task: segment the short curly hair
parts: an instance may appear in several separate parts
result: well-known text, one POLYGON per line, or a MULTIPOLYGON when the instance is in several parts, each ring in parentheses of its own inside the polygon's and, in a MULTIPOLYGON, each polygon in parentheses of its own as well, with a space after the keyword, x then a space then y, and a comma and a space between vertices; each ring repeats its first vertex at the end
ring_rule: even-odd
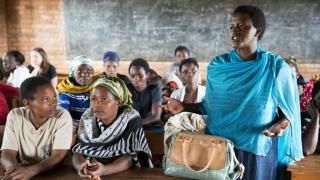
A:
POLYGON ((190 64, 194 64, 198 69, 199 67, 199 66, 196 60, 197 59, 192 58, 188 58, 184 60, 180 63, 179 67, 179 71, 181 74, 182 67, 185 65, 190 64))
POLYGON ((27 79, 23 81, 20 87, 20 95, 21 99, 34 100, 34 95, 39 87, 42 86, 46 85, 50 86, 51 85, 50 81, 46 78, 41 76, 35 76, 33 77, 27 78, 27 79))
POLYGON ((16 50, 11 50, 13 51, 9 51, 4 55, 10 57, 14 57, 16 62, 17 62, 21 65, 25 62, 25 58, 24 56, 20 51, 16 50))
POLYGON ((138 66, 142 67, 145 71, 147 73, 151 72, 150 71, 150 68, 148 62, 144 59, 140 58, 136 58, 138 59, 134 59, 130 64, 129 67, 128 71, 129 69, 129 73, 130 75, 130 70, 132 66, 138 66))
POLYGON ((258 41, 259 39, 260 41, 263 36, 266 29, 266 19, 263 11, 258 7, 250 5, 243 5, 236 7, 232 14, 235 15, 233 14, 239 13, 243 13, 248 14, 255 28, 259 28, 259 26, 262 30, 258 37, 258 41))
POLYGON ((174 50, 175 55, 174 53, 175 57, 177 54, 177 52, 182 51, 186 52, 188 55, 189 57, 190 55, 190 51, 187 47, 183 46, 179 45, 181 46, 176 47, 175 52, 174 50))

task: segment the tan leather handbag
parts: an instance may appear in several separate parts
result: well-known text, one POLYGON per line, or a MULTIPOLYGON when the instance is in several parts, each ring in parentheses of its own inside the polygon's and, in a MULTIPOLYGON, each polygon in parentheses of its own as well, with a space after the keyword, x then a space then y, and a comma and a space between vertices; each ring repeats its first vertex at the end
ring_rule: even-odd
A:
POLYGON ((165 174, 169 175, 182 177, 196 179, 236 179, 242 176, 244 169, 243 165, 239 163, 234 153, 232 142, 222 137, 213 136, 201 134, 197 134, 189 132, 179 132, 173 139, 168 152, 166 156, 164 164, 165 170, 165 174))

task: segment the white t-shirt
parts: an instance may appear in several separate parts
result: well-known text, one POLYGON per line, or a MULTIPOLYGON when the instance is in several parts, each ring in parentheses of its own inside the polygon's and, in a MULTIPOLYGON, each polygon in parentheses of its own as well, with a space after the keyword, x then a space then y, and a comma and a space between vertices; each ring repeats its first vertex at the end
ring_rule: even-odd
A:
MULTIPOLYGON (((182 102, 183 102, 185 95, 186 90, 186 86, 183 87, 183 88, 175 90, 176 91, 173 91, 170 97, 174 99, 176 99, 182 102)), ((202 101, 203 97, 205 96, 206 88, 205 86, 198 85, 197 97, 196 102, 193 103, 198 103, 202 101)))
POLYGON ((14 87, 20 88, 22 82, 26 79, 30 77, 29 69, 23 66, 21 66, 17 67, 13 72, 11 72, 9 77, 7 81, 7 83, 13 86, 14 87))
POLYGON ((31 121, 31 111, 26 107, 14 108, 16 109, 11 110, 7 117, 1 150, 8 149, 17 151, 19 158, 23 164, 34 164, 39 162, 50 157, 52 150, 59 149, 63 149, 67 150, 70 149, 72 138, 72 119, 68 111, 63 109, 58 108, 58 111, 56 116, 47 120, 42 126, 37 129, 34 126, 31 121))

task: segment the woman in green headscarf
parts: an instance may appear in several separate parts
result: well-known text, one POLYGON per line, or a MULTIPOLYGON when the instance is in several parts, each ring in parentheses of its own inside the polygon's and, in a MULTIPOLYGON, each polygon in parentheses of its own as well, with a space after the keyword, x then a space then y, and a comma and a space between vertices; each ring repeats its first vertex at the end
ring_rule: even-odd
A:
POLYGON ((105 76, 98 79, 94 84, 91 94, 91 100, 90 107, 81 117, 78 135, 78 140, 72 150, 74 152, 73 159, 73 164, 81 178, 98 179, 102 176, 111 174, 123 171, 131 167, 132 165, 148 167, 152 167, 152 164, 150 160, 151 154, 142 127, 141 118, 138 112, 132 108, 132 104, 131 95, 123 81, 116 77, 111 77, 105 76), (89 161, 93 158, 93 162, 89 161))

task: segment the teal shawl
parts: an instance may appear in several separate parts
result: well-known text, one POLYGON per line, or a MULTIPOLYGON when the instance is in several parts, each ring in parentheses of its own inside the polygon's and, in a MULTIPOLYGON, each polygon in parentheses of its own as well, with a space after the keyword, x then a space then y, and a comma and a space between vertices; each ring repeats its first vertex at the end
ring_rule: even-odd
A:
POLYGON ((235 143, 235 148, 247 151, 257 155, 266 155, 269 151, 271 138, 262 134, 263 130, 267 129, 275 123, 279 107, 290 122, 290 126, 278 140, 278 161, 279 165, 285 165, 295 160, 299 160, 302 156, 301 133, 298 88, 296 84, 296 79, 289 67, 280 56, 274 55, 259 48, 257 50, 257 60, 245 61, 239 56, 235 50, 214 58, 208 66, 206 94, 201 105, 204 113, 208 114, 208 119, 207 132, 214 135, 226 137, 235 143))

